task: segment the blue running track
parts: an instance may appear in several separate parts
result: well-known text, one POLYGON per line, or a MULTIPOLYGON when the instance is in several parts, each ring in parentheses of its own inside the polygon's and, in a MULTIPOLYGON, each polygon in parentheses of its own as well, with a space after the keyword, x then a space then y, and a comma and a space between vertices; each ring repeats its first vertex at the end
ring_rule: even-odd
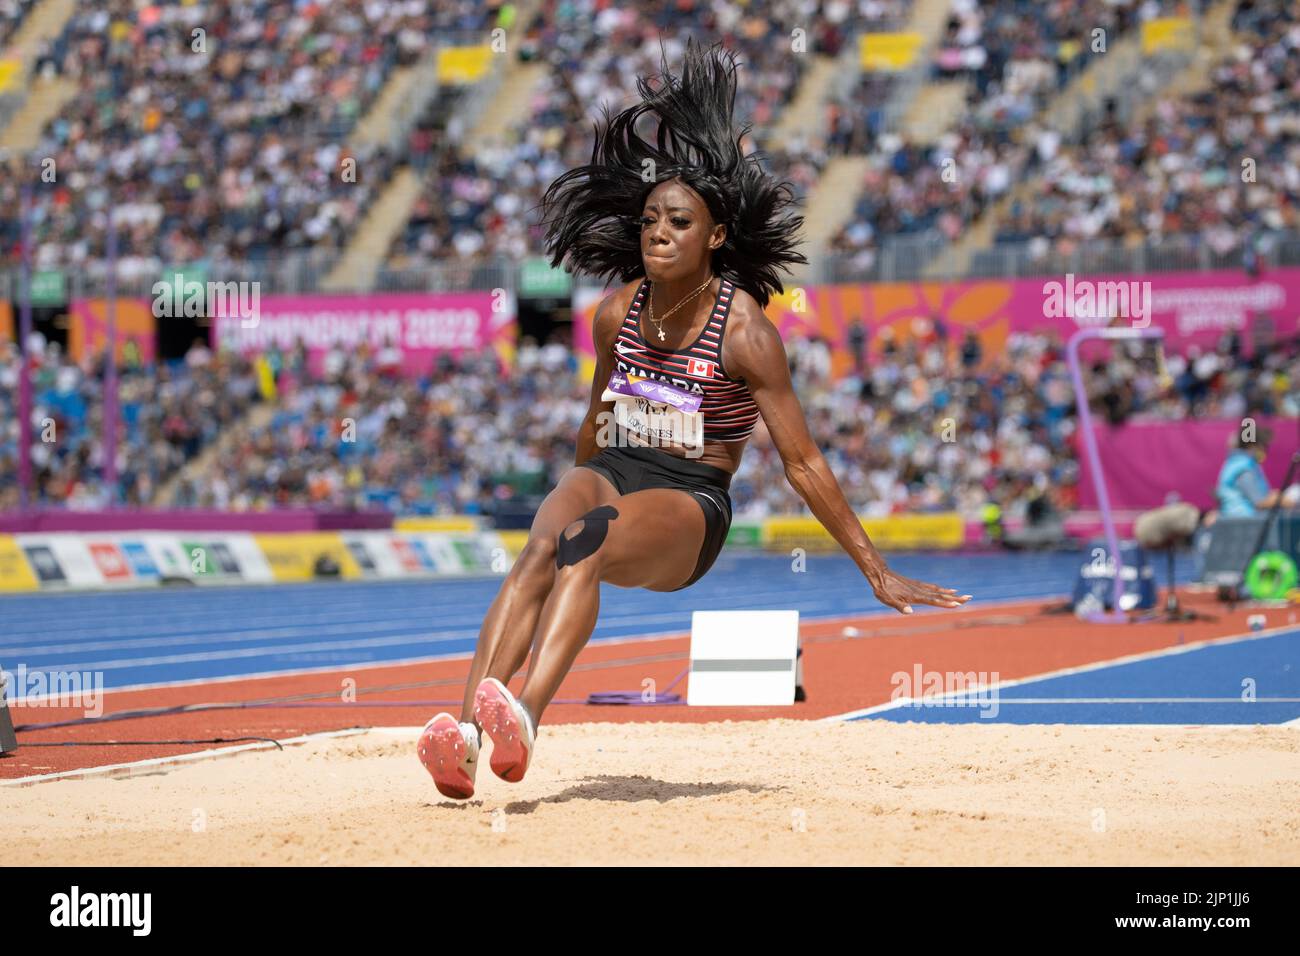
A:
MULTIPOLYGON (((20 663, 30 670, 103 671, 106 689, 417 660, 471 653, 483 618, 500 585, 496 577, 404 582, 346 582, 10 596, 0 597, 0 664, 11 671, 20 663)), ((593 641, 689 632, 692 610, 796 607, 806 620, 884 611, 856 567, 843 555, 808 556, 804 572, 793 572, 790 558, 770 555, 724 553, 706 577, 686 591, 667 594, 602 585, 602 606, 593 641)), ((989 603, 1062 596, 1071 590, 1081 557, 1072 553, 977 555, 901 554, 889 559, 899 573, 973 593, 969 608, 989 603)))
POLYGON ((1202 724, 1277 724, 1300 720, 1300 628, 1277 633, 1246 637, 1197 647, 1168 649, 1135 661, 1092 666, 1072 674, 1036 679, 998 688, 995 694, 959 693, 920 702, 904 703, 851 719, 875 718, 902 721, 951 723, 1202 724))

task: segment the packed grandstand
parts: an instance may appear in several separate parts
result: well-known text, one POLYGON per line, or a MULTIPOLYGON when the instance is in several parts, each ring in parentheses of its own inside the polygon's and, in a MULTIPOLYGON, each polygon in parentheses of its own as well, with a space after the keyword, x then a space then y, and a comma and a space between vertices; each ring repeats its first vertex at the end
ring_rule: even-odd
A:
MULTIPOLYGON (((754 125, 747 145, 811 207, 834 172, 839 210, 809 250, 815 271, 801 281, 865 281, 1083 272, 1116 256, 1150 270, 1223 268, 1249 274, 1300 259, 1300 10, 1286 0, 1086 0, 1039 3, 1026 0, 700 0, 491 2, 487 0, 156 2, 81 0, 62 23, 37 31, 44 4, 1 2, 0 55, 22 64, 0 121, 26 116, 39 90, 62 91, 24 144, 0 137, 0 263, 9 300, 18 302, 24 209, 29 209, 30 267, 102 291, 112 210, 119 289, 144 287, 180 263, 210 276, 255 277, 298 293, 481 288, 543 252, 534 206, 551 179, 588 158, 594 122, 634 101, 635 82, 692 35, 725 41, 743 60, 737 110, 754 125), (473 82, 440 82, 382 136, 357 132, 398 76, 424 77, 448 45, 472 45, 500 29, 511 61, 473 82), (401 176, 412 185, 402 216, 361 283, 330 286, 354 239, 401 176), (469 136, 462 117, 518 67, 532 78, 516 120, 485 136, 469 136), (1085 99, 1100 29, 1107 50, 1142 49, 1112 95, 1056 123, 1062 102, 1085 99), (871 37, 921 36, 912 58, 887 71, 871 66, 871 37), (1162 50, 1153 24, 1181 24, 1199 38, 1195 57, 1174 41, 1162 50), (790 23, 805 31, 807 56, 790 56, 790 23), (952 107, 914 122, 926 95, 952 107)), ((205 339, 127 359, 118 372, 117 485, 105 484, 103 353, 74 352, 54 322, 27 342, 33 386, 32 503, 50 507, 381 508, 412 514, 492 514, 502 503, 546 491, 573 463, 573 441, 590 393, 579 338, 561 323, 540 340, 522 334, 507 363, 493 348, 449 353, 413 376, 381 348, 333 349, 315 364, 301 345, 239 355, 205 339)), ((787 338, 792 374, 814 436, 859 514, 937 511, 1024 513, 1035 500, 1066 512, 1077 506, 1076 402, 1059 333, 1013 331, 998 350, 935 314, 849 341, 850 362, 832 375, 832 343, 814 334, 787 338), (947 419, 960 423, 955 441, 933 440, 947 419)), ((1140 348, 1091 363, 1085 384, 1095 411, 1110 420, 1300 416, 1300 350, 1295 342, 1224 331, 1211 344, 1168 347, 1164 371, 1140 348)), ((731 488, 738 515, 805 513, 761 424, 731 488)), ((18 505, 18 334, 0 329, 0 511, 18 505)))

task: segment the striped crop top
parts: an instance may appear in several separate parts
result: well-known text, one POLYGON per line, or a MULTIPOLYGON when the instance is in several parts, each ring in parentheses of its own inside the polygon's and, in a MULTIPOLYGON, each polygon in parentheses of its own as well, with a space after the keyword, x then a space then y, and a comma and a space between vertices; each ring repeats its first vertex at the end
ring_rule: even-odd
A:
POLYGON ((651 347, 641 333, 640 317, 649 293, 649 280, 643 279, 615 340, 615 372, 665 383, 701 399, 698 409, 703 419, 703 437, 705 441, 737 441, 749 438, 759 417, 759 411, 746 385, 724 374, 721 356, 722 342, 736 286, 723 278, 710 318, 693 344, 682 350, 670 351, 651 347))

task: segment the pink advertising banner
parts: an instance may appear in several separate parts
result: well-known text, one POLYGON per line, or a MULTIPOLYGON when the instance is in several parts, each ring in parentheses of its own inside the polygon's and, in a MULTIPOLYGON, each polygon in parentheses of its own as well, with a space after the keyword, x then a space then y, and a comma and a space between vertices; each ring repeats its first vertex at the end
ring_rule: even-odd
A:
MULTIPOLYGON (((1170 490, 1202 509, 1215 506, 1214 491, 1218 476, 1227 455, 1229 439, 1243 424, 1235 419, 1218 421, 1132 422, 1119 426, 1097 423, 1093 424, 1112 507, 1117 510, 1141 510, 1161 506, 1170 490)), ((1257 431, 1270 428, 1274 436, 1263 466, 1272 488, 1280 486, 1292 454, 1297 450, 1297 420, 1256 418, 1257 431)), ((1097 508, 1097 491, 1084 456, 1080 456, 1079 505, 1085 509, 1097 508)))
MULTIPOLYGON (((950 341, 961 341, 969 330, 979 337, 986 361, 1002 353, 1009 335, 1018 332, 1056 332, 1064 342, 1079 327, 1113 324, 1149 324, 1165 329, 1168 347, 1180 350, 1191 343, 1210 347, 1224 333, 1235 328, 1249 344, 1253 331, 1271 321, 1271 334, 1278 338, 1295 335, 1300 327, 1300 268, 1285 268, 1253 278, 1237 271, 1153 273, 1148 275, 1076 276, 937 282, 842 284, 789 289, 769 303, 766 312, 786 340, 817 335, 829 343, 833 352, 832 374, 837 378, 853 367, 847 336, 854 322, 860 321, 866 334, 868 363, 879 355, 886 328, 898 342, 933 333, 928 328, 934 319, 943 323, 950 341)), ((580 290, 574 301, 575 341, 585 356, 592 357, 591 322, 602 293, 580 290)))
POLYGON ((255 354, 276 346, 287 353, 300 341, 306 346, 310 368, 319 373, 327 353, 335 347, 351 353, 364 345, 375 353, 395 345, 402 353, 402 372, 413 375, 427 373, 439 353, 458 354, 467 350, 494 349, 503 368, 513 361, 516 338, 516 312, 513 298, 498 299, 491 291, 450 294, 388 294, 261 297, 256 317, 220 316, 213 318, 212 335, 214 348, 229 348, 244 354, 255 354))

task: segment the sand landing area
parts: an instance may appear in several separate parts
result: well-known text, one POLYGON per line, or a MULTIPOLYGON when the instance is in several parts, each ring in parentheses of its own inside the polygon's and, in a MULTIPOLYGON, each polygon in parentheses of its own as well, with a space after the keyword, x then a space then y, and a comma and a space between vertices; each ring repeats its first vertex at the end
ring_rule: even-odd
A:
POLYGON ((0 815, 10 832, 23 832, 25 862, 38 865, 354 865, 399 864, 687 865, 696 864, 1297 865, 1300 857, 1300 727, 1227 728, 931 725, 870 720, 848 723, 766 720, 710 723, 590 723, 544 727, 527 780, 507 785, 481 763, 476 797, 462 804, 441 799, 414 754, 415 729, 381 730, 175 766, 123 778, 100 776, 0 788, 0 815))

